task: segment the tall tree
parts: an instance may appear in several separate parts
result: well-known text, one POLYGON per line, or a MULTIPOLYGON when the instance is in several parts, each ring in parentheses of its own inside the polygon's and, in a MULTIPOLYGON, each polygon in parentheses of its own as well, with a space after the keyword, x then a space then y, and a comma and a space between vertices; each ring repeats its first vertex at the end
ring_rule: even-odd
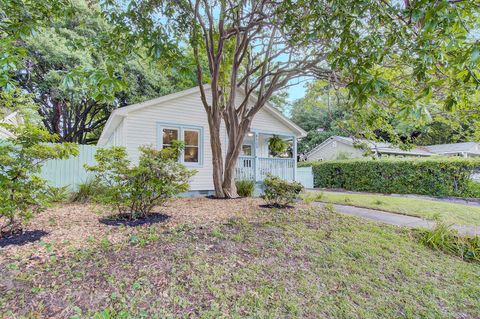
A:
POLYGON ((16 78, 21 88, 30 93, 39 107, 39 112, 45 125, 50 133, 58 135, 60 142, 68 141, 83 144, 96 142, 113 108, 119 107, 167 94, 193 85, 194 78, 183 80, 181 74, 171 72, 172 68, 162 67, 150 58, 132 54, 121 60, 114 68, 110 62, 102 39, 109 36, 113 28, 101 15, 99 6, 92 2, 88 3, 83 0, 73 1, 75 15, 62 17, 53 20, 45 27, 39 28, 35 34, 24 38, 18 45, 26 50, 26 55, 23 60, 24 67, 18 71, 16 78), (99 90, 98 86, 105 86, 99 90), (113 79, 107 75, 113 75, 113 79))
POLYGON ((347 86, 354 106, 360 109, 374 107, 381 113, 382 108, 388 109, 394 100, 406 111, 420 108, 433 88, 442 86, 457 93, 447 95, 447 108, 457 104, 458 99, 467 98, 474 85, 478 85, 478 41, 470 37, 470 30, 478 21, 478 5, 470 1, 439 0, 433 4, 429 1, 358 0, 282 1, 263 0, 237 1, 208 0, 160 1, 138 0, 120 4, 106 0, 105 9, 118 24, 118 30, 126 31, 131 39, 141 39, 151 47, 152 51, 172 55, 171 49, 178 40, 193 48, 203 105, 208 116, 213 158, 213 179, 217 196, 235 198, 234 169, 244 137, 255 115, 275 92, 284 89, 296 78, 310 76, 328 80, 338 86, 347 86), (223 120, 229 138, 224 159, 219 131, 223 120), (402 70, 398 76, 390 78, 378 69, 382 67, 394 67, 402 70), (205 53, 208 66, 207 74, 201 67, 203 61, 201 52, 205 53), (242 100, 237 104, 237 87, 243 90, 242 100), (258 98, 252 106, 248 102, 254 93, 258 98), (212 89, 204 90, 204 83, 212 89))

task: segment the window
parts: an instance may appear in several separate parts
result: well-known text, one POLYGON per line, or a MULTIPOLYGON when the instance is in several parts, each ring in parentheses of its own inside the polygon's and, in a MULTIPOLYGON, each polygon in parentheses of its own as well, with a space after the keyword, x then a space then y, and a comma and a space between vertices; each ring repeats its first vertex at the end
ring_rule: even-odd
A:
POLYGON ((242 150, 241 155, 244 156, 252 156, 252 145, 250 144, 246 144, 242 145, 242 150))
POLYGON ((180 162, 185 163, 183 164, 197 166, 202 164, 203 158, 203 128, 199 127, 187 126, 172 124, 166 124, 158 123, 158 136, 157 143, 159 148, 166 148, 171 147, 174 140, 184 141, 184 150, 180 157, 180 162))
POLYGON ((168 148, 172 147, 172 143, 174 140, 178 140, 178 129, 169 128, 165 128, 163 129, 162 140, 162 144, 164 148, 168 148))
POLYGON ((184 132, 184 141, 185 145, 184 152, 184 162, 193 163, 198 163, 199 161, 199 130, 193 130, 185 129, 184 132))

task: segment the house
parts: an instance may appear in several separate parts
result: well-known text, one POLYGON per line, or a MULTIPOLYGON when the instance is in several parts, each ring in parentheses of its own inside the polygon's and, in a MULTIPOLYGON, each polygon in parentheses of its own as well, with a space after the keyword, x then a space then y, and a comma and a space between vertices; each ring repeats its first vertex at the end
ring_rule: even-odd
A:
MULTIPOLYGON (((108 119, 97 145, 100 147, 121 146, 125 147, 132 162, 138 160, 139 154, 138 147, 144 145, 152 145, 158 148, 166 147, 174 140, 182 140, 186 146, 179 160, 187 166, 198 171, 190 183, 190 191, 205 194, 214 190, 213 180, 212 157, 207 116, 201 101, 199 86, 187 90, 114 110, 108 119)), ((297 168, 296 157, 297 139, 305 136, 306 132, 295 124, 274 108, 267 103, 256 115, 252 122, 250 131, 246 136, 236 168, 236 178, 262 181, 269 172, 288 180, 297 180, 297 168), (269 154, 268 141, 274 135, 279 136, 290 143, 291 147, 290 157, 273 157, 269 154)), ((227 142, 227 135, 224 126, 221 126, 221 136, 225 153, 227 142)), ((243 91, 239 89, 237 93, 238 104, 243 98, 243 91)), ((255 103, 255 96, 250 100, 255 103)), ((207 92, 211 89, 205 86, 207 92)))
POLYGON ((408 157, 422 157, 434 155, 431 152, 420 147, 409 150, 402 150, 399 148, 394 147, 388 143, 376 142, 367 140, 355 139, 350 137, 332 136, 320 144, 304 155, 305 160, 331 160, 352 158, 356 158, 366 156, 385 156, 408 157))
POLYGON ((473 142, 464 142, 462 143, 441 144, 425 146, 424 148, 430 152, 434 154, 446 156, 476 157, 480 155, 480 144, 473 142))
MULTIPOLYGON (((6 114, 5 118, 0 119, 0 124, 6 124, 15 125, 15 126, 22 122, 23 120, 21 116, 17 111, 13 112, 9 112, 7 109, 6 114)), ((12 132, 11 132, 1 125, 0 126, 0 139, 3 139, 14 136, 12 132)))

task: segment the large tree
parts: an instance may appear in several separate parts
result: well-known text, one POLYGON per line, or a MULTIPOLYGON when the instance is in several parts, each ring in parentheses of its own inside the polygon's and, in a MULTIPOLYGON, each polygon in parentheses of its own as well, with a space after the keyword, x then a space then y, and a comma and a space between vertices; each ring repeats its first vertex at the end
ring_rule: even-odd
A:
MULTIPOLYGON (((393 102, 406 113, 413 109, 423 109, 423 103, 433 88, 446 88, 446 106, 457 105, 458 100, 468 98, 473 85, 478 84, 478 42, 469 35, 478 20, 478 5, 470 1, 446 0, 432 1, 346 0, 293 1, 254 0, 244 1, 209 0, 157 1, 141 0, 118 3, 112 0, 105 2, 104 8, 117 23, 118 30, 126 31, 134 44, 140 39, 151 47, 152 51, 172 56, 172 50, 178 42, 193 49, 203 105, 208 116, 213 160, 213 179, 217 197, 235 197, 234 170, 243 140, 255 115, 273 94, 291 85, 295 79, 311 76, 320 79, 326 79, 338 86, 348 86, 352 106, 361 110, 370 107, 381 113, 381 108, 389 108, 393 102), (223 120, 228 136, 225 159, 223 156, 220 129, 223 120), (380 70, 391 67, 403 70, 391 77, 380 70), (242 98, 238 101, 237 87, 242 89, 242 98), (205 71, 202 67, 204 60, 204 56, 209 68, 205 71), (258 96, 255 103, 249 104, 253 95, 258 96), (211 90, 204 90, 207 84, 211 90)), ((381 124, 381 117, 371 119, 381 124)))
POLYGON ((59 136, 59 142, 65 141, 86 144, 96 142, 113 108, 124 106, 174 92, 194 85, 195 78, 186 76, 164 65, 148 56, 145 48, 134 54, 127 55, 113 65, 108 54, 106 43, 114 28, 101 16, 99 7, 94 1, 74 0, 74 15, 58 17, 49 21, 44 27, 38 28, 35 34, 28 36, 17 42, 17 46, 24 49, 26 54, 23 60, 23 67, 17 71, 15 77, 20 87, 33 96, 44 124, 51 133, 59 136))

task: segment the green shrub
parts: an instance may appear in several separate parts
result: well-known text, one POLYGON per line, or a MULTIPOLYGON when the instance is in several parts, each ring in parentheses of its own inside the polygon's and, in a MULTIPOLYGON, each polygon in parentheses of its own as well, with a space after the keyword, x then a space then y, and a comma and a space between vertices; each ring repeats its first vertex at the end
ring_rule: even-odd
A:
POLYGON ((237 190, 238 195, 244 197, 249 197, 253 196, 254 191, 255 187, 255 182, 251 180, 240 180, 235 182, 237 190))
POLYGON ((283 180, 278 177, 269 174, 264 181, 264 193, 262 197, 267 203, 268 205, 282 208, 286 207, 294 202, 300 193, 303 189, 303 185, 297 182, 290 182, 283 180))
POLYGON ((77 191, 73 192, 70 199, 73 202, 87 203, 95 200, 95 197, 101 196, 106 189, 94 179, 92 178, 83 183, 80 183, 78 186, 77 191))
POLYGON ((321 188, 336 188, 355 191, 407 194, 416 194, 438 196, 480 197, 480 184, 470 180, 472 174, 480 169, 480 159, 451 158, 439 157, 438 158, 414 159, 361 159, 338 161, 304 162, 299 166, 312 166, 314 177, 314 186, 321 188))
POLYGON ((47 185, 45 194, 50 202, 57 203, 66 202, 70 196, 70 193, 69 186, 57 187, 52 186, 48 186, 47 185))
POLYGON ((320 201, 323 199, 324 195, 324 193, 322 192, 308 192, 302 196, 303 201, 308 204, 312 203, 313 202, 320 201))
POLYGON ((22 114, 23 122, 16 126, 5 123, 0 123, 0 127, 9 130, 15 136, 5 138, 0 141, 0 237, 7 236, 22 230, 23 226, 31 217, 45 208, 49 201, 47 194, 47 184, 39 175, 43 163, 50 159, 61 159, 77 153, 77 146, 71 143, 57 144, 48 144, 55 141, 56 137, 48 132, 38 121, 35 105, 26 97, 19 93, 11 95, 7 92, 0 92, 3 108, 9 108, 22 114))
POLYGON ((439 250, 452 255, 457 256, 467 261, 471 261, 480 262, 480 236, 468 237, 459 236, 457 232, 451 229, 446 225, 442 223, 437 223, 436 227, 431 230, 427 230, 423 231, 420 240, 421 243, 435 250, 439 250))
POLYGON ((150 213, 154 206, 161 204, 179 193, 187 191, 189 186, 188 181, 196 172, 188 169, 178 162, 179 149, 183 144, 175 144, 173 149, 156 150, 151 147, 140 147, 141 156, 137 165, 133 165, 127 158, 126 148, 118 147, 113 147, 109 149, 99 149, 96 153, 95 158, 98 165, 86 166, 86 169, 95 173, 95 181, 105 190, 95 198, 100 202, 116 208, 121 215, 133 219, 144 217, 150 213))

